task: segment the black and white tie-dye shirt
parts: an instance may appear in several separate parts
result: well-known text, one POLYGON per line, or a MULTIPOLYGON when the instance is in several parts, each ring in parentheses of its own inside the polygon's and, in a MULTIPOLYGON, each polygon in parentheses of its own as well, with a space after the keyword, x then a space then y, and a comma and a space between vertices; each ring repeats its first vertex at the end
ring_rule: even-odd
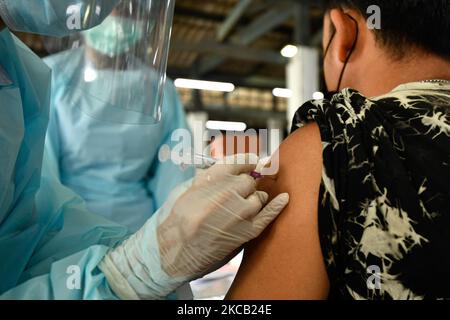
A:
POLYGON ((320 129, 323 146, 323 171, 319 202, 319 224, 321 245, 331 285, 330 298, 351 299, 431 299, 450 298, 450 84, 411 83, 400 86, 385 96, 369 99, 356 91, 347 89, 336 95, 329 101, 311 101, 300 107, 295 116, 293 131, 310 121, 315 121, 320 129))

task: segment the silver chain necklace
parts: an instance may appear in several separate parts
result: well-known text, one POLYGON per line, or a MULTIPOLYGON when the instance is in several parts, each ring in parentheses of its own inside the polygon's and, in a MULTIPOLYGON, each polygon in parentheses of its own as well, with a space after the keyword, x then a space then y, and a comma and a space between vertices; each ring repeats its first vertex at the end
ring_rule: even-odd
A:
POLYGON ((436 79, 433 79, 429 80, 425 80, 421 82, 424 83, 444 83, 442 84, 450 83, 450 81, 448 80, 436 79))

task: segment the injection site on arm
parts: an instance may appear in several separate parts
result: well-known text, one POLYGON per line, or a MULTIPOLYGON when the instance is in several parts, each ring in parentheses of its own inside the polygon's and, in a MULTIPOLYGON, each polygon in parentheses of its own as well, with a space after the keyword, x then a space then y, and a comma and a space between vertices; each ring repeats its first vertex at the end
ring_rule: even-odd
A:
POLYGON ((321 153, 322 149, 319 130, 316 124, 309 124, 293 133, 280 147, 280 168, 276 179, 263 179, 258 186, 271 196, 281 192, 288 192, 290 196, 290 203, 280 215, 278 219, 256 240, 251 243, 245 250, 245 256, 239 272, 226 298, 231 299, 324 299, 328 296, 329 284, 319 240, 318 217, 318 200, 321 177, 322 165, 321 153))

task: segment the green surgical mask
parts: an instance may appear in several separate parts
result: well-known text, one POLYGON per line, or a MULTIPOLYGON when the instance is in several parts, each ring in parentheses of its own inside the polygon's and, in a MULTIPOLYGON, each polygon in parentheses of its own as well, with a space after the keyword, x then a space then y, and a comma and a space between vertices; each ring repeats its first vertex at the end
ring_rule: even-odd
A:
POLYGON ((144 26, 143 22, 133 19, 117 16, 108 16, 102 24, 92 29, 83 32, 85 41, 88 46, 105 55, 111 57, 111 58, 122 54, 132 49, 135 45, 138 42, 143 38, 144 30, 144 26))

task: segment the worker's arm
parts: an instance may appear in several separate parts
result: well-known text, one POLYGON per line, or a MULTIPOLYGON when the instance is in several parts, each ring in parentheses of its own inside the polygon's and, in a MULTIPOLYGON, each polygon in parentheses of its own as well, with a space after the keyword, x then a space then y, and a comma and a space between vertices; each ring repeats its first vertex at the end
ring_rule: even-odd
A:
MULTIPOLYGON (((57 110, 52 97, 51 102, 49 113, 49 121, 45 141, 45 160, 43 164, 44 168, 45 174, 54 176, 53 177, 58 180, 61 180, 60 171, 60 165, 61 147, 59 123, 57 110)), ((53 78, 53 83, 55 82, 55 78, 53 78)))
POLYGON ((0 299, 31 299, 36 300, 59 299, 69 300, 76 299, 117 299, 105 277, 98 267, 104 256, 107 252, 126 237, 127 233, 126 228, 108 221, 100 216, 88 212, 83 201, 70 190, 61 185, 52 173, 48 174, 44 172, 35 201, 31 197, 16 207, 26 206, 32 201, 33 212, 24 211, 24 215, 18 210, 11 212, 8 220, 3 223, 1 245, 2 261, 1 268, 4 273, 0 285, 0 299))
POLYGON ((0 295, 0 299, 118 299, 112 291, 103 273, 98 269, 98 265, 109 250, 126 238, 128 232, 125 227, 118 225, 88 211, 83 200, 60 182, 60 172, 59 159, 61 154, 59 124, 56 106, 52 104, 50 109, 49 124, 47 129, 40 187, 35 199, 35 220, 39 223, 35 228, 38 232, 34 237, 33 241, 28 241, 30 255, 26 268, 18 281, 21 284, 0 295))
POLYGON ((323 299, 328 297, 329 284, 320 245, 318 226, 318 200, 322 168, 322 148, 319 130, 317 124, 310 124, 305 127, 294 132, 282 145, 280 149, 280 169, 276 181, 269 179, 262 181, 261 188, 265 189, 271 196, 283 192, 288 192, 290 196, 290 203, 270 228, 264 232, 262 236, 245 249, 245 257, 235 281, 227 296, 228 299, 323 299))
POLYGON ((18 279, 8 279, 11 283, 10 289, 0 295, 0 299, 35 299, 39 300, 56 299, 118 299, 112 291, 104 275, 97 267, 107 252, 126 237, 127 233, 126 228, 87 211, 83 201, 70 190, 61 185, 57 179, 45 172, 45 164, 39 192, 36 197, 34 215, 29 220, 32 224, 21 233, 3 234, 2 244, 10 253, 3 262, 9 265, 25 266, 18 279))
POLYGON ((53 166, 57 155, 52 152, 46 152, 43 161, 44 137, 47 126, 50 71, 29 49, 6 33, 2 40, 9 41, 9 45, 3 44, 2 54, 5 54, 2 67, 10 72, 15 72, 21 87, 15 84, 1 88, 1 101, 2 113, 0 124, 1 157, 0 200, 0 299, 100 299, 115 298, 104 276, 97 267, 107 251, 125 238, 127 233, 125 228, 92 214, 87 211, 82 200, 71 191, 60 184, 57 173, 53 166), (4 50, 5 46, 13 45, 15 40, 15 47, 4 50))

